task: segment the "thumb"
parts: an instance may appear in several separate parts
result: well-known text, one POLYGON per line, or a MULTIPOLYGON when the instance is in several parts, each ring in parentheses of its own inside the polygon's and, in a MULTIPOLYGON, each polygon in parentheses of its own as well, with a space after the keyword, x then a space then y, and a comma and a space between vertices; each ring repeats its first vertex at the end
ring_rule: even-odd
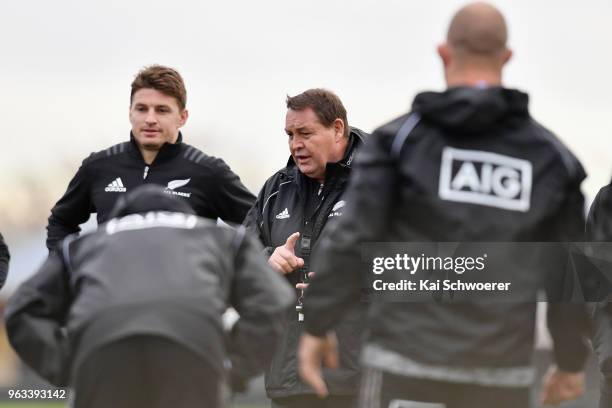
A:
POLYGON ((288 237, 284 246, 289 250, 293 252, 294 252, 295 245, 300 236, 300 232, 295 232, 288 237))

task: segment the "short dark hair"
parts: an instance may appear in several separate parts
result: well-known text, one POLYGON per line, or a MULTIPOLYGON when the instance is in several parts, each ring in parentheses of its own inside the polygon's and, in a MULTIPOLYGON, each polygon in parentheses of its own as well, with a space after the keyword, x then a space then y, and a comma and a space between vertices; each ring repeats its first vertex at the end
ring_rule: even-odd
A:
POLYGON ((141 89, 154 89, 162 93, 175 98, 181 111, 185 109, 187 99, 185 86, 181 76, 175 69, 160 65, 151 65, 140 70, 135 77, 131 85, 130 103, 132 102, 134 94, 141 89))
POLYGON ((309 108, 313 110, 322 124, 326 127, 331 127, 336 119, 341 119, 344 124, 344 136, 348 138, 349 132, 349 128, 346 110, 340 98, 334 93, 328 90, 320 88, 315 88, 307 90, 300 94, 292 97, 288 95, 286 101, 287 108, 296 111, 300 111, 309 108))

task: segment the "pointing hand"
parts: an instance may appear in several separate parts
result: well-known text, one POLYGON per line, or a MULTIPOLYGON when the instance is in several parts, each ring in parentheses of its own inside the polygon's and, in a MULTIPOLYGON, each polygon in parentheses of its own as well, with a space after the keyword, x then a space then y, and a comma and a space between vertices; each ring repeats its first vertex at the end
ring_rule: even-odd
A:
POLYGON ((274 251, 268 260, 268 262, 272 267, 274 269, 281 273, 286 274, 290 273, 300 268, 304 265, 304 261, 302 258, 295 256, 295 245, 300 236, 300 232, 295 232, 288 237, 285 244, 282 246, 276 247, 274 251))

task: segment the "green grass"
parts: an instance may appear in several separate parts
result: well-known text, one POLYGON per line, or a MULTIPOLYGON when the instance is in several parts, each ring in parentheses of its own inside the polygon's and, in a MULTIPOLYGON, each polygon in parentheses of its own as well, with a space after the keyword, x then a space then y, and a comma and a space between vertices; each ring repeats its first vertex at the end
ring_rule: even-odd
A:
MULTIPOLYGON (((29 402, 21 403, 16 403, 10 402, 12 403, 0 403, 0 408, 65 408, 67 404, 47 403, 27 403, 29 402)), ((234 405, 233 408, 267 408, 270 406, 262 405, 245 405, 241 404, 239 405, 234 405)))
POLYGON ((0 408, 64 408, 67 404, 47 403, 27 403, 29 402, 21 403, 16 403, 10 402, 12 403, 0 403, 0 408))

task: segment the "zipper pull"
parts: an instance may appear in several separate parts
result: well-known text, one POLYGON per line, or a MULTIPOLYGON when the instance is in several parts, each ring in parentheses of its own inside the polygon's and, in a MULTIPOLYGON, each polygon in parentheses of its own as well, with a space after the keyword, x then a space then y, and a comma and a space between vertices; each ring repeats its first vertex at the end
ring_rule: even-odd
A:
POLYGON ((143 176, 143 180, 147 180, 146 179, 148 175, 149 170, 149 166, 145 166, 143 176))

